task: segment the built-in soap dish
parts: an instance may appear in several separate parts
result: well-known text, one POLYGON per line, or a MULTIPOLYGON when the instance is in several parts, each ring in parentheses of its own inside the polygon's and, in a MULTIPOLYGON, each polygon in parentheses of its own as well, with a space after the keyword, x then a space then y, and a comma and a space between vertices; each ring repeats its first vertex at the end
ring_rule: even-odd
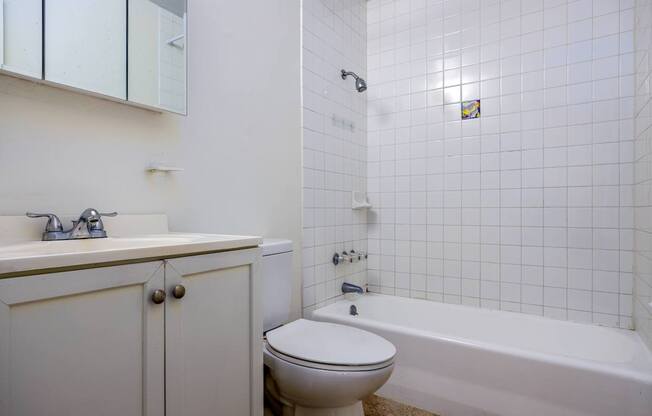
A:
POLYGON ((146 169, 147 172, 152 173, 163 172, 161 173, 180 172, 184 171, 184 169, 180 167, 173 166, 165 163, 151 163, 146 169))
POLYGON ((372 207, 370 203, 366 194, 362 192, 352 191, 352 209, 355 210, 368 209, 372 207))

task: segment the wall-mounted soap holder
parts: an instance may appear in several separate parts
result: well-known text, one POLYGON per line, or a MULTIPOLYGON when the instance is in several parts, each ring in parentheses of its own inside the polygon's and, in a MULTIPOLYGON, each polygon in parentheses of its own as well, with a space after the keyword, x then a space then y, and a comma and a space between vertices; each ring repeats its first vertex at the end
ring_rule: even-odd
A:
POLYGON ((145 170, 150 173, 163 172, 161 173, 180 172, 184 171, 184 169, 180 167, 177 167, 173 166, 163 163, 154 163, 150 165, 149 165, 145 170))
POLYGON ((366 194, 362 192, 354 191, 352 193, 352 209, 355 210, 368 209, 372 207, 370 203, 366 194))

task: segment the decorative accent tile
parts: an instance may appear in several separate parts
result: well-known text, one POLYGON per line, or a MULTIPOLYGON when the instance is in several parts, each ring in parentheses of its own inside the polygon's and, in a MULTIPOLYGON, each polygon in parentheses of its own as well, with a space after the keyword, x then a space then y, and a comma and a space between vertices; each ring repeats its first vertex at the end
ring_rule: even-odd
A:
POLYGON ((463 101, 461 104, 461 116, 462 120, 472 119, 480 117, 480 100, 463 101))

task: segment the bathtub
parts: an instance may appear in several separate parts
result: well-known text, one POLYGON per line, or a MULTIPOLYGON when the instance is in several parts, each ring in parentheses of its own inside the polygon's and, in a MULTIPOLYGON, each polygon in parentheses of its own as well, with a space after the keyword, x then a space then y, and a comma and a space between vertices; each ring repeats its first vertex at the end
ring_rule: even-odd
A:
POLYGON ((355 301, 342 300, 312 312, 312 319, 351 325, 377 333, 392 342, 398 349, 395 371, 386 385, 379 391, 379 395, 418 407, 443 416, 470 415, 533 416, 652 416, 652 355, 635 332, 561 321, 515 313, 490 310, 375 294, 366 294, 355 301), (359 316, 351 316, 349 312, 351 304, 356 304, 359 316))

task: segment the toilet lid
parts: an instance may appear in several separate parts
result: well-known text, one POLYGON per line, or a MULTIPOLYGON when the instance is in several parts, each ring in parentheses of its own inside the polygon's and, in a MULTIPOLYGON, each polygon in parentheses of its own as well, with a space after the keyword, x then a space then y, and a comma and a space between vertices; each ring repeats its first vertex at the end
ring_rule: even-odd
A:
POLYGON ((275 350, 281 353, 301 360, 331 365, 356 366, 373 365, 391 360, 396 355, 396 350, 393 344, 381 337, 370 332, 353 327, 343 325, 299 319, 267 333, 267 343, 275 350))

